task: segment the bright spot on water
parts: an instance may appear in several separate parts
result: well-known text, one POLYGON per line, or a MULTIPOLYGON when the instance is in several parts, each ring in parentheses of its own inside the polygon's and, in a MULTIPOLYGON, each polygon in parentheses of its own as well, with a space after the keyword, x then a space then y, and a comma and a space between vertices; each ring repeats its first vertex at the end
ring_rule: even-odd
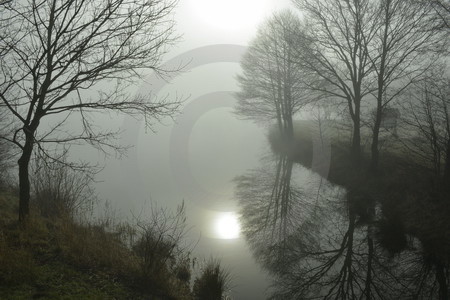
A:
POLYGON ((228 212, 219 214, 215 221, 214 228, 215 233, 217 236, 217 238, 224 239, 235 239, 239 237, 240 231, 240 225, 238 220, 238 216, 232 212, 228 212))

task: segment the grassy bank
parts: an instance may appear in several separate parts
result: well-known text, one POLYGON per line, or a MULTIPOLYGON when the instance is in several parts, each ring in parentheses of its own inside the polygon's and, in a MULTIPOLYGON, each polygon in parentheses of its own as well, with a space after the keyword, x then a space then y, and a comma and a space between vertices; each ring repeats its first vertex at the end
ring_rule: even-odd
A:
MULTIPOLYGON (((189 285, 190 273, 183 277, 181 265, 175 259, 152 269, 145 268, 145 259, 123 241, 123 233, 118 230, 108 230, 100 225, 78 224, 67 218, 45 218, 35 214, 31 216, 26 228, 19 227, 17 220, 17 197, 11 192, 2 191, 0 197, 0 299, 192 299, 189 285)), ((163 260, 162 256, 153 256, 153 262, 163 260)))

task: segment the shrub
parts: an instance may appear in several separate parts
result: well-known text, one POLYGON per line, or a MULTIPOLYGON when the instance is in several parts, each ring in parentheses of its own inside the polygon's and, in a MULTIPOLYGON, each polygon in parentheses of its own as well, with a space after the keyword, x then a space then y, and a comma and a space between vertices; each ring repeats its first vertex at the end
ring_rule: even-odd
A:
MULTIPOLYGON (((184 237, 187 230, 184 204, 180 205, 174 215, 166 209, 153 209, 149 219, 135 223, 117 221, 117 217, 109 210, 97 219, 89 222, 77 222, 70 214, 57 212, 52 218, 44 217, 39 213, 32 213, 28 222, 22 226, 17 223, 16 213, 17 207, 17 198, 10 192, 0 192, 0 299, 30 299, 36 297, 55 299, 63 298, 72 299, 165 299, 192 300, 192 293, 190 289, 191 269, 190 251, 192 247, 184 243, 184 237)), ((47 177, 44 182, 50 183, 52 187, 58 187, 47 177)), ((62 184, 66 181, 58 181, 62 184)))
POLYGON ((189 253, 191 249, 191 245, 185 245, 183 240, 188 230, 186 224, 185 207, 183 202, 174 214, 170 213, 167 209, 158 209, 156 206, 152 207, 149 219, 145 221, 137 221, 138 234, 138 238, 136 242, 132 247, 139 260, 139 269, 141 281, 141 286, 149 290, 157 291, 160 296, 179 299, 180 295, 184 295, 188 299, 190 298, 189 283, 191 274, 189 253))
POLYGON ((220 300, 225 298, 227 289, 229 289, 231 280, 229 272, 223 269, 219 261, 214 259, 210 259, 206 264, 201 273, 199 277, 195 280, 193 288, 194 298, 197 300, 220 300))
POLYGON ((70 168, 70 164, 66 163, 66 155, 64 155, 57 161, 47 161, 41 158, 36 158, 33 168, 33 175, 31 179, 34 202, 42 216, 53 218, 67 216, 72 219, 80 218, 92 209, 95 199, 95 195, 91 185, 93 181, 92 174, 86 170, 78 171, 70 168))

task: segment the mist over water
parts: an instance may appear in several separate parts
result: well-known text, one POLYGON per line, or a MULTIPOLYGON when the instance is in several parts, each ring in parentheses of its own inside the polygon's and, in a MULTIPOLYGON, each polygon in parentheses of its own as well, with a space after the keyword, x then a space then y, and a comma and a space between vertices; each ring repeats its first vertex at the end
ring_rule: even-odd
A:
MULTIPOLYGON (((0 146, 0 214, 0 261, 7 266, 0 270, 0 293, 23 291, 3 289, 10 279, 20 290, 21 270, 30 298, 42 297, 55 286, 40 283, 56 273, 46 266, 47 261, 56 262, 63 269, 98 278, 121 284, 125 294, 131 287, 146 296, 183 296, 199 300, 219 300, 206 295, 212 287, 210 267, 224 276, 219 299, 449 299, 450 290, 450 119, 448 51, 449 5, 444 1, 293 0, 289 1, 171 1, 145 26, 139 27, 143 15, 154 13, 151 5, 135 3, 136 10, 125 12, 122 2, 104 2, 105 10, 93 10, 93 15, 116 10, 115 20, 108 12, 103 23, 87 16, 75 17, 86 2, 48 5, 27 6, 20 2, 0 0, 0 24, 0 146), (157 16, 177 19, 179 29, 170 20, 162 21, 157 16), (160 36, 153 25, 168 26, 160 36), (93 28, 93 40, 80 34, 93 28), (30 26, 16 27, 15 18, 30 26), (18 186, 5 184, 5 179, 19 182, 18 186), (17 178, 7 173, 18 167, 17 178), (20 221, 11 221, 17 209, 20 221), (51 31, 68 21, 70 26, 51 31), (102 29, 106 23, 116 30, 102 29), (17 208, 9 202, 17 197, 17 208), (31 215, 34 226, 27 227, 31 215)), ((58 275, 50 281, 60 286, 63 276, 58 275)), ((98 3, 86 1, 91 9, 98 3)))
POLYGON ((236 88, 234 80, 230 80, 237 70, 233 64, 220 64, 200 67, 178 77, 160 92, 161 96, 172 91, 183 94, 196 89, 183 104, 182 113, 173 120, 169 118, 155 128, 155 133, 145 132, 143 125, 131 119, 123 120, 126 125, 123 140, 136 146, 129 150, 127 157, 119 161, 109 160, 105 169, 99 176, 103 183, 98 183, 98 192, 112 203, 124 218, 129 217, 131 213, 145 218, 150 203, 154 202, 161 206, 174 209, 184 200, 187 212, 187 224, 191 228, 186 239, 198 243, 192 256, 200 258, 216 257, 222 260, 223 264, 233 275, 233 293, 237 299, 262 299, 269 282, 264 272, 255 261, 241 233, 237 239, 221 239, 214 227, 221 213, 239 213, 239 206, 235 196, 235 177, 259 165, 261 156, 269 151, 265 129, 247 121, 239 120, 233 112, 234 98, 232 94, 236 88), (201 101, 218 102, 209 109, 201 105, 201 101), (194 112, 185 109, 200 102, 199 109, 194 112), (222 93, 209 93, 216 90, 231 91, 222 93), (180 134, 185 141, 176 138, 175 134, 180 134))

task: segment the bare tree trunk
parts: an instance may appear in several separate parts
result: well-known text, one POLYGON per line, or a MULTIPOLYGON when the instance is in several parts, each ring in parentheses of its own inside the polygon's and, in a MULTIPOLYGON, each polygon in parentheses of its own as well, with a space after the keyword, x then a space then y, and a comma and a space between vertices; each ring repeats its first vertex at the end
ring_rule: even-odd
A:
POLYGON ((371 154, 370 170, 371 172, 375 172, 376 171, 378 167, 379 157, 379 133, 381 125, 382 115, 381 95, 380 97, 380 94, 377 102, 377 106, 374 126, 372 135, 371 154))
POLYGON ((386 83, 385 79, 386 61, 386 57, 388 53, 387 47, 389 30, 389 24, 391 23, 390 12, 391 1, 387 1, 386 6, 384 10, 384 30, 382 40, 382 48, 381 59, 379 67, 379 71, 377 77, 377 103, 375 121, 372 138, 370 171, 375 172, 378 167, 379 157, 379 133, 382 119, 383 101, 383 92, 385 88, 386 83))
POLYGON ((368 255, 367 270, 365 286, 365 291, 366 299, 370 300, 372 297, 371 285, 372 283, 372 273, 373 265, 372 267, 374 252, 374 245, 373 240, 370 236, 370 232, 368 232, 367 243, 368 241, 368 255))
POLYGON ((353 252, 354 240, 354 236, 356 217, 355 213, 351 207, 349 213, 349 223, 348 230, 347 235, 348 233, 347 251, 345 255, 344 262, 342 269, 345 272, 347 272, 347 280, 342 280, 340 290, 341 290, 340 295, 340 299, 356 299, 354 292, 353 285, 354 276, 352 267, 354 262, 353 259, 354 250, 353 252))
POLYGON ((353 136, 352 140, 351 153, 353 157, 353 160, 357 166, 360 164, 361 154, 361 143, 360 122, 360 107, 359 103, 355 103, 355 112, 353 118, 353 136))
POLYGON ((24 224, 29 214, 30 192, 29 165, 31 158, 33 148, 34 140, 33 134, 29 132, 26 132, 25 135, 26 140, 23 149, 22 154, 18 161, 19 171, 19 222, 24 224))

